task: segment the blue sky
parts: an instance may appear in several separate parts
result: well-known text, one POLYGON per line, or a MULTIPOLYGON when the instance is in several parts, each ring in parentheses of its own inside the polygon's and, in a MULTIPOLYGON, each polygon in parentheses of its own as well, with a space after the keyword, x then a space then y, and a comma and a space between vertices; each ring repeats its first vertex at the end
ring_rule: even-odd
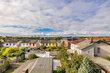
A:
POLYGON ((87 35, 91 33, 93 33, 90 35, 96 34, 96 35, 100 34, 105 35, 110 35, 110 13, 110 0, 0 0, 0 34, 7 35, 5 34, 16 35, 55 35, 60 35, 79 34, 83 34, 87 35))

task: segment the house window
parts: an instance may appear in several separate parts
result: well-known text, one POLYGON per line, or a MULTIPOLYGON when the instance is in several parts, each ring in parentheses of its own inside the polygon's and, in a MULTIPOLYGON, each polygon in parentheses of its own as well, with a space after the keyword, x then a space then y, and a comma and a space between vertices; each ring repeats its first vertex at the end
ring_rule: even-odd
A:
POLYGON ((6 45, 8 45, 7 43, 6 45))
POLYGON ((97 53, 100 53, 100 48, 98 46, 97 51, 97 53))

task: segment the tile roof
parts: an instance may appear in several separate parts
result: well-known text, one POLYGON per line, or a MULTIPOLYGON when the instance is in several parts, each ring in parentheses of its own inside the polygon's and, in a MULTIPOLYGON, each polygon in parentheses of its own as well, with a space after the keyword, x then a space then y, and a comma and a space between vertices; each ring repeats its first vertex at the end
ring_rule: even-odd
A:
POLYGON ((83 39, 79 39, 72 42, 72 44, 77 44, 85 40, 84 37, 83 39))
POLYGON ((77 44, 78 48, 77 46, 78 49, 83 49, 93 44, 88 41, 89 40, 85 40, 77 44))
POLYGON ((42 40, 39 42, 44 43, 57 43, 57 41, 55 40, 42 40))
POLYGON ((110 42, 110 37, 89 37, 88 40, 96 41, 101 40, 103 40, 104 38, 105 41, 110 42))
POLYGON ((20 41, 21 40, 7 40, 3 43, 16 43, 20 41))
POLYGON ((90 41, 86 39, 78 39, 80 40, 76 40, 71 43, 77 45, 78 50, 79 49, 83 49, 93 44, 91 43, 90 42, 90 41))

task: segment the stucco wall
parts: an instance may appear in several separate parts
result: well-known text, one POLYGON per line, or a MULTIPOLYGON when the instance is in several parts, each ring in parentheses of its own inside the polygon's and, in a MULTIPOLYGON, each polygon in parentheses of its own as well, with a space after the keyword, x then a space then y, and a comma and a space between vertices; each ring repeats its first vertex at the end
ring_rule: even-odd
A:
POLYGON ((94 47, 92 46, 90 47, 84 49, 86 50, 81 50, 81 54, 85 56, 93 58, 94 56, 94 47))
POLYGON ((110 56, 110 45, 109 45, 102 43, 100 44, 96 44, 95 53, 95 55, 102 57, 110 56), (97 48, 100 48, 100 53, 97 52, 97 48))

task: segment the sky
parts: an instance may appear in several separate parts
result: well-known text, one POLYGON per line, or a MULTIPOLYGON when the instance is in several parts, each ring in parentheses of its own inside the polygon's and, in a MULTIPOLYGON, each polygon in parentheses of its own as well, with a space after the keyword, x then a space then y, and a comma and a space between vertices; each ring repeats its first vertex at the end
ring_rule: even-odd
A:
POLYGON ((0 35, 10 35, 14 36, 27 35, 76 35, 81 34, 88 35, 88 34, 92 35, 96 34, 97 35, 110 35, 110 0, 0 0, 0 35))

